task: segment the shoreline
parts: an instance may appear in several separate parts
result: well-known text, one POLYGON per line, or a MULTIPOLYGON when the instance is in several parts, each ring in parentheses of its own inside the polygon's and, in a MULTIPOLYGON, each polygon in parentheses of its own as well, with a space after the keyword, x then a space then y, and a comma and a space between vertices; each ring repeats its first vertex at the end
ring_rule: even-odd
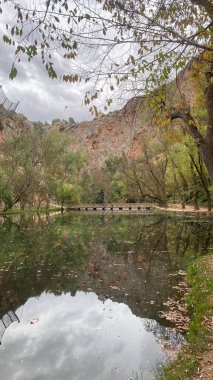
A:
POLYGON ((113 204, 113 210, 110 204, 106 206, 101 204, 92 206, 82 205, 84 206, 76 206, 60 207, 62 206, 51 207, 48 209, 44 208, 38 209, 27 209, 25 210, 13 209, 6 212, 0 209, 0 216, 17 215, 33 213, 38 213, 36 214, 44 213, 55 212, 59 211, 69 213, 89 215, 97 214, 102 215, 106 214, 115 215, 147 215, 162 214, 184 216, 202 216, 213 217, 213 209, 210 213, 206 207, 202 207, 198 210, 194 210, 193 206, 187 205, 185 209, 181 209, 181 205, 175 204, 171 205, 167 208, 158 206, 155 204, 138 204, 130 203, 125 205, 119 204, 113 204), (104 206, 106 210, 101 210, 104 206), (118 209, 121 205, 123 208, 118 209))
POLYGON ((164 213, 171 213, 183 215, 200 215, 209 216, 213 216, 213 210, 211 211, 207 211, 209 210, 205 207, 200 207, 200 209, 198 210, 194 210, 193 206, 189 205, 184 209, 183 209, 177 205, 177 207, 173 207, 176 205, 171 205, 167 208, 163 208, 156 205, 155 204, 154 208, 164 213))
POLYGON ((0 217, 4 217, 12 215, 17 215, 34 214, 43 214, 48 213, 61 211, 61 209, 60 207, 56 207, 54 208, 50 208, 48 209, 42 208, 38 210, 36 209, 22 210, 18 210, 14 209, 10 211, 6 212, 0 211, 0 217))
POLYGON ((205 380, 213 378, 213 254, 211 254, 206 256, 197 258, 191 265, 190 263, 187 273, 187 283, 190 287, 190 291, 186 298, 187 307, 190 317, 189 329, 186 335, 187 344, 179 353, 176 360, 172 361, 164 370, 164 374, 157 380, 196 380, 200 379, 205 380))

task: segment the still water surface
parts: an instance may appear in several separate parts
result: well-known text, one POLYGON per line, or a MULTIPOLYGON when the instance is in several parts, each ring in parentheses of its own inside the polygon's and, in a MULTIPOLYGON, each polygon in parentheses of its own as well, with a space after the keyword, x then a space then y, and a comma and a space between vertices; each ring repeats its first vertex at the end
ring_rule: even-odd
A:
POLYGON ((174 287, 182 276, 176 274, 186 269, 188 263, 198 255, 204 254, 213 248, 212 231, 213 223, 209 221, 182 219, 166 219, 160 216, 105 216, 58 215, 49 217, 25 216, 1 220, 0 239, 1 248, 0 261, 0 364, 1 378, 5 380, 128 380, 153 380, 162 372, 162 368, 172 353, 181 347, 184 338, 159 318, 159 311, 165 309, 164 302, 175 295, 174 287))

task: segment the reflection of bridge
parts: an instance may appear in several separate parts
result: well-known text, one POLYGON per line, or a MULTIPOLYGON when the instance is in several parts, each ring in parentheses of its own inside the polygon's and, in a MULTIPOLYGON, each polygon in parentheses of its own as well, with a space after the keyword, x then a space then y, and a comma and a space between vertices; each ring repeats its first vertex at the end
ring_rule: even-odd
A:
POLYGON ((15 313, 16 312, 10 311, 9 311, 3 315, 0 319, 0 343, 1 345, 2 338, 4 334, 6 329, 14 322, 16 321, 19 322, 19 319, 15 313))
POLYGON ((117 211, 123 211, 130 212, 128 211, 141 212, 153 212, 155 208, 154 204, 144 203, 135 203, 129 204, 131 203, 119 204, 112 203, 108 204, 88 204, 71 206, 66 208, 67 211, 117 211))
POLYGON ((0 106, 1 106, 8 112, 14 112, 19 104, 19 102, 13 102, 8 99, 3 90, 1 84, 0 87, 0 106))

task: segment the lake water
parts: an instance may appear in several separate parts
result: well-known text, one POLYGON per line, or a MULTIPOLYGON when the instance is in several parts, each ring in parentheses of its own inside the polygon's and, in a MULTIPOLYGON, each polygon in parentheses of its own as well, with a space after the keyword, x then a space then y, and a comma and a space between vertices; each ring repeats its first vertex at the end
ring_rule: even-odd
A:
POLYGON ((136 216, 90 215, 80 215, 67 214, 48 216, 22 216, 0 220, 0 364, 1 378, 7 380, 153 380, 161 373, 171 354, 179 349, 184 341, 183 337, 171 326, 159 317, 159 312, 165 309, 164 303, 170 297, 174 297, 176 291, 173 287, 182 279, 181 273, 196 256, 208 253, 213 247, 212 231, 213 222, 201 220, 162 217, 157 215, 136 216))

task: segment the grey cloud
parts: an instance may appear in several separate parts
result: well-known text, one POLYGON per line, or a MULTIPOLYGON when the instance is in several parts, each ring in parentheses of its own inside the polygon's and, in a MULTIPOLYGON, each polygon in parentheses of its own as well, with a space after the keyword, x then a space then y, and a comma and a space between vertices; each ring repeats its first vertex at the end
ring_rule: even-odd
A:
MULTIPOLYGON (((0 41, 0 48, 1 52, 0 59, 0 84, 2 84, 5 92, 11 101, 20 101, 21 105, 17 111, 22 113, 31 120, 36 121, 50 121, 54 118, 67 118, 71 116, 77 121, 92 119, 87 107, 82 105, 83 96, 86 90, 86 86, 82 84, 71 84, 63 82, 62 79, 53 80, 49 78, 45 69, 39 58, 36 58, 33 62, 22 61, 21 64, 16 64, 18 71, 18 76, 14 81, 9 80, 9 74, 14 58, 14 53, 12 48, 0 41)), ((63 73, 63 68, 62 61, 57 53, 55 59, 56 61, 57 71, 63 73)))
MULTIPOLYGON (((30 298, 25 305, 20 324, 14 323, 7 330, 4 336, 0 359, 0 363, 2 370, 1 374, 4 380, 39 380, 43 379, 50 380, 67 379, 77 380, 88 379, 99 380, 97 379, 108 380, 115 376, 117 380, 127 379, 132 371, 139 371, 139 366, 147 372, 146 380, 151 380, 153 376, 153 370, 158 360, 162 360, 164 356, 152 333, 147 331, 144 327, 144 320, 134 316, 127 305, 113 302, 109 300, 102 304, 94 293, 77 292, 73 298, 68 294, 58 297, 48 293, 44 293, 38 298, 30 298), (30 325, 29 320, 38 317, 38 323, 30 325)), ((20 316, 21 308, 16 312, 20 316)))

